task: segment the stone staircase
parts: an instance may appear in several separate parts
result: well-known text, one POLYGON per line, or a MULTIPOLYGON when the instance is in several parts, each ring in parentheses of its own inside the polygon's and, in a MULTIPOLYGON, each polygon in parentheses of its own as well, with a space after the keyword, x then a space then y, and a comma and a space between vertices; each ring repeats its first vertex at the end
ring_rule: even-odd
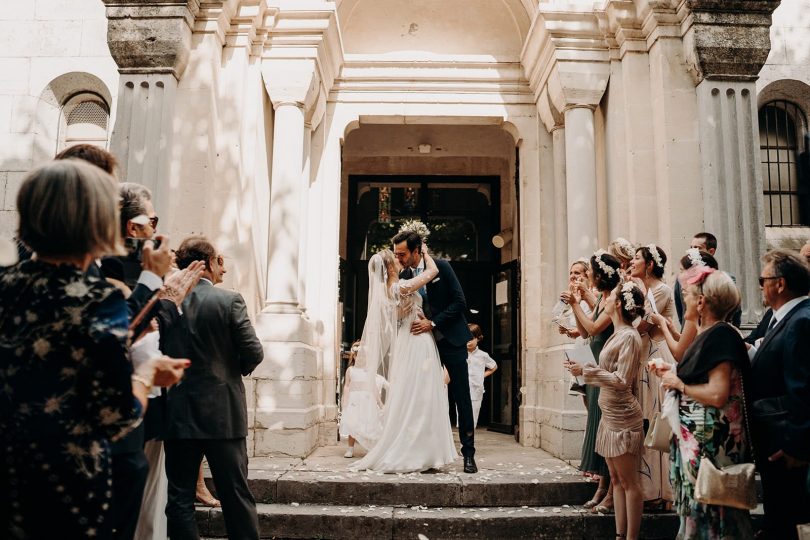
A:
MULTIPOLYGON (((477 439, 479 474, 469 475, 462 473, 460 460, 442 472, 387 475, 349 472, 346 468, 351 461, 342 457, 345 447, 321 447, 305 460, 277 458, 256 458, 251 460, 249 482, 258 504, 261 538, 442 539, 504 538, 573 539, 615 539, 613 515, 598 515, 582 509, 581 504, 592 496, 597 485, 585 480, 574 467, 538 449, 520 447, 509 437, 478 431, 477 439)), ((677 531, 679 519, 672 513, 644 515, 641 536, 646 539, 673 539, 677 531)), ((225 538, 226 533, 221 510, 198 507, 197 515, 201 535, 208 538, 225 538)))

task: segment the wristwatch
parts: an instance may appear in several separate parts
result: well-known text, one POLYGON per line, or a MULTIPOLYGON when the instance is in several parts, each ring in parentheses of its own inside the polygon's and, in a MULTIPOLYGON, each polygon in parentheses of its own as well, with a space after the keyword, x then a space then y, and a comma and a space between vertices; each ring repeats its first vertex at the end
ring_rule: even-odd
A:
POLYGON ((431 321, 430 320, 431 327, 433 328, 437 327, 436 326, 435 322, 431 321))

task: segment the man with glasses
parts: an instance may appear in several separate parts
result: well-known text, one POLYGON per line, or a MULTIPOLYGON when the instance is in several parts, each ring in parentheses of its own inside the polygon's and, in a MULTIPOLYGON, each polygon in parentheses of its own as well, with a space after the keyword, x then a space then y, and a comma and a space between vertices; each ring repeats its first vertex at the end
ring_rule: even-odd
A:
POLYGON ((178 266, 182 269, 197 261, 205 262, 204 276, 182 304, 184 316, 178 330, 167 336, 167 351, 192 360, 183 382, 168 391, 167 424, 165 441, 166 465, 169 487, 166 511, 169 537, 173 540, 199 539, 194 510, 195 486, 203 454, 207 458, 221 502, 228 538, 258 539, 258 521, 255 501, 247 483, 247 407, 242 377, 250 374, 263 359, 263 348, 248 317, 245 302, 239 293, 216 287, 221 282, 226 271, 223 257, 205 237, 193 236, 183 240, 176 253, 178 266))
POLYGON ((764 337, 757 342, 756 352, 753 358, 750 380, 746 381, 746 399, 752 414, 754 437, 753 445, 757 455, 757 467, 761 475, 764 495, 765 528, 760 538, 785 539, 797 538, 796 524, 810 522, 810 498, 805 485, 810 459, 810 297, 810 266, 804 257, 788 250, 773 250, 763 257, 764 266, 759 281, 765 303, 771 308, 773 313, 764 337))

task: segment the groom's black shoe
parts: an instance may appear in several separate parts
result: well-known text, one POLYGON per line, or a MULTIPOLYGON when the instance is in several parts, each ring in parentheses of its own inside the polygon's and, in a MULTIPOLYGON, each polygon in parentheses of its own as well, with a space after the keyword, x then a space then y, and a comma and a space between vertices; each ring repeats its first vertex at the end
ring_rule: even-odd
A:
POLYGON ((464 456, 464 465, 463 469, 465 473, 477 473, 478 469, 474 460, 473 456, 464 456))

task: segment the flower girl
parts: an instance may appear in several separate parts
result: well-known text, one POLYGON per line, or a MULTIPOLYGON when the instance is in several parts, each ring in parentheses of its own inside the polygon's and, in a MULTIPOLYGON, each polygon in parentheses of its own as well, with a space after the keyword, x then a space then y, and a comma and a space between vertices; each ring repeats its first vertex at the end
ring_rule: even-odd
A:
POLYGON ((350 458, 354 456, 354 446, 357 441, 367 449, 376 441, 382 431, 382 391, 388 388, 388 381, 381 375, 376 375, 376 395, 371 395, 367 381, 368 374, 363 366, 356 366, 357 354, 361 345, 359 340, 352 345, 350 359, 350 363, 345 375, 343 394, 341 402, 341 414, 339 428, 340 437, 347 437, 349 447, 343 457, 350 458))

